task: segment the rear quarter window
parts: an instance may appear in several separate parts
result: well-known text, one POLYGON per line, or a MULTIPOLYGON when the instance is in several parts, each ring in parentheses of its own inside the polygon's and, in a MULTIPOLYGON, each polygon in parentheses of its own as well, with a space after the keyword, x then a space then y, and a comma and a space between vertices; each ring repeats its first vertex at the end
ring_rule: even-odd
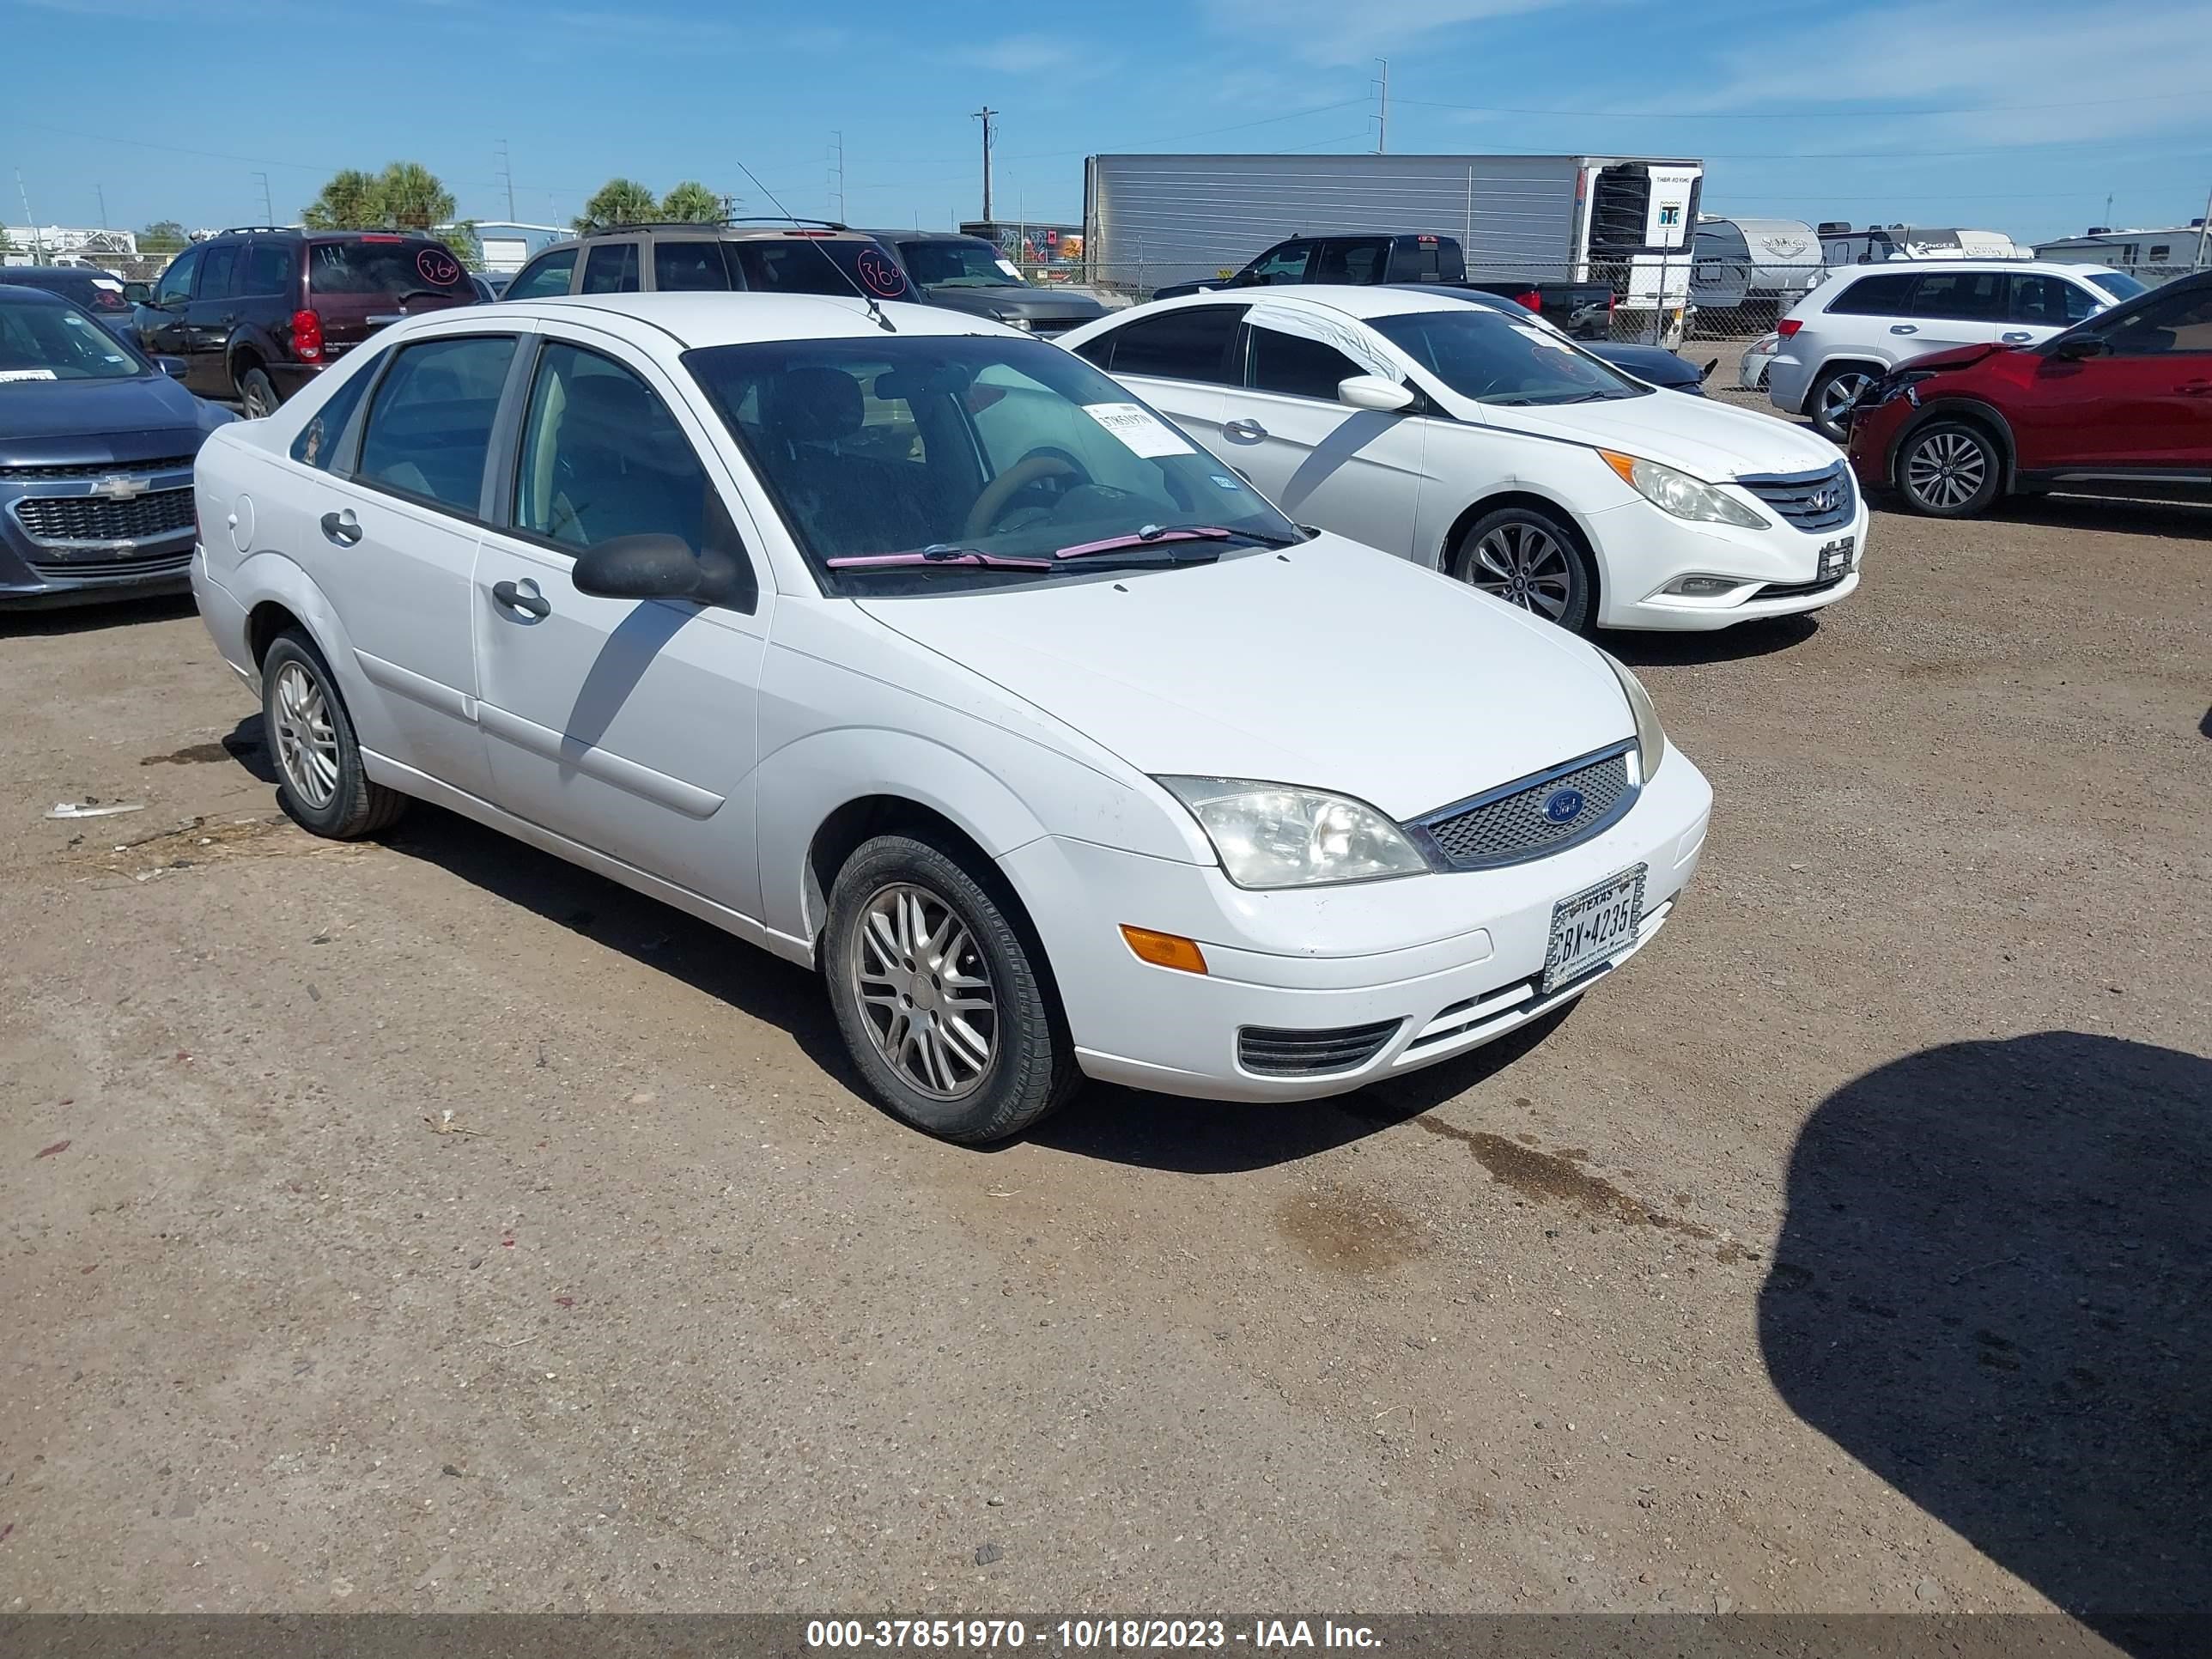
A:
POLYGON ((1914 277, 1910 272, 1865 276, 1846 285, 1824 307, 1829 314, 1857 315, 1905 314, 1909 304, 1914 277))

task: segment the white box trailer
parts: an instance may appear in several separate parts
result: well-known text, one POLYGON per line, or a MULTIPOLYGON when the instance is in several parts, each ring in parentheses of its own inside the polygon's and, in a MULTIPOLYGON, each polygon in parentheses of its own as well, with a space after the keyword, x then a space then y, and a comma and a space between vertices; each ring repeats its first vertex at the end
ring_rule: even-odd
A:
POLYGON ((1156 287, 1226 275, 1275 242, 1300 234, 1437 233, 1460 238, 1471 281, 1612 282, 1627 335, 1678 343, 1688 298, 1702 161, 1684 158, 1577 155, 1095 155, 1085 161, 1084 220, 1090 282, 1097 288, 1145 297, 1156 287))

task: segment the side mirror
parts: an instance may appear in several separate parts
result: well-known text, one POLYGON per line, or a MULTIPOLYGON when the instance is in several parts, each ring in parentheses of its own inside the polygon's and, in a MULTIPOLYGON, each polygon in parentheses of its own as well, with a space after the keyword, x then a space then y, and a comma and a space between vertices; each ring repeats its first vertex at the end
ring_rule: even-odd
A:
POLYGON ((143 304, 149 301, 152 291, 149 284, 142 281, 125 282, 124 288, 124 295, 126 301, 135 304, 143 304))
POLYGON ((163 374, 172 380, 184 381, 187 376, 190 368, 185 359, 173 356, 163 355, 155 356, 154 361, 163 374))
POLYGON ((1348 377, 1339 382, 1338 400, 1353 408, 1393 413, 1406 409, 1415 401, 1415 392, 1403 385, 1378 375, 1364 374, 1348 377))
POLYGON ((702 605, 726 605, 744 596, 742 567, 731 556, 715 550, 696 554, 682 538, 659 533, 615 538, 590 547, 576 559, 570 579, 578 592, 615 599, 682 599, 702 605))
POLYGON ((2076 362, 2105 354, 2109 349, 2106 342, 2096 336, 2082 336, 2066 338, 2056 343, 2051 356, 2060 361, 2076 362))

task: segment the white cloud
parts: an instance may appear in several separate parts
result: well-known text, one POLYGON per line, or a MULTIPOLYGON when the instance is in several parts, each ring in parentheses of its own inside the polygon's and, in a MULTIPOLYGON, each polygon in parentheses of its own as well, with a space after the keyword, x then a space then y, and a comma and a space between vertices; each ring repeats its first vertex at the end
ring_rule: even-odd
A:
POLYGON ((1327 66, 1360 64, 1408 48, 1429 35, 1486 20, 1523 14, 1565 3, 1565 0, 1205 0, 1210 22, 1220 31, 1327 66))
POLYGON ((1036 34, 1006 36, 972 46, 952 49, 941 54, 944 61, 977 67, 1007 74, 1024 75, 1073 67, 1085 59, 1085 50, 1072 41, 1036 34))

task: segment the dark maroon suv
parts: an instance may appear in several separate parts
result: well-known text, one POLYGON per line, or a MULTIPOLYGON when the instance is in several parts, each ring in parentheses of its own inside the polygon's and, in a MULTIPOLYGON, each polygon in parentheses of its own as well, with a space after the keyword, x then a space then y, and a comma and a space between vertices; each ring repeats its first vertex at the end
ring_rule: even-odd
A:
POLYGON ((185 360, 186 386, 204 398, 238 403, 250 418, 265 415, 347 350, 386 324, 430 310, 476 302, 477 294, 459 258, 444 243, 420 234, 245 228, 228 230, 185 249, 173 260, 135 313, 136 337, 144 350, 185 360))

